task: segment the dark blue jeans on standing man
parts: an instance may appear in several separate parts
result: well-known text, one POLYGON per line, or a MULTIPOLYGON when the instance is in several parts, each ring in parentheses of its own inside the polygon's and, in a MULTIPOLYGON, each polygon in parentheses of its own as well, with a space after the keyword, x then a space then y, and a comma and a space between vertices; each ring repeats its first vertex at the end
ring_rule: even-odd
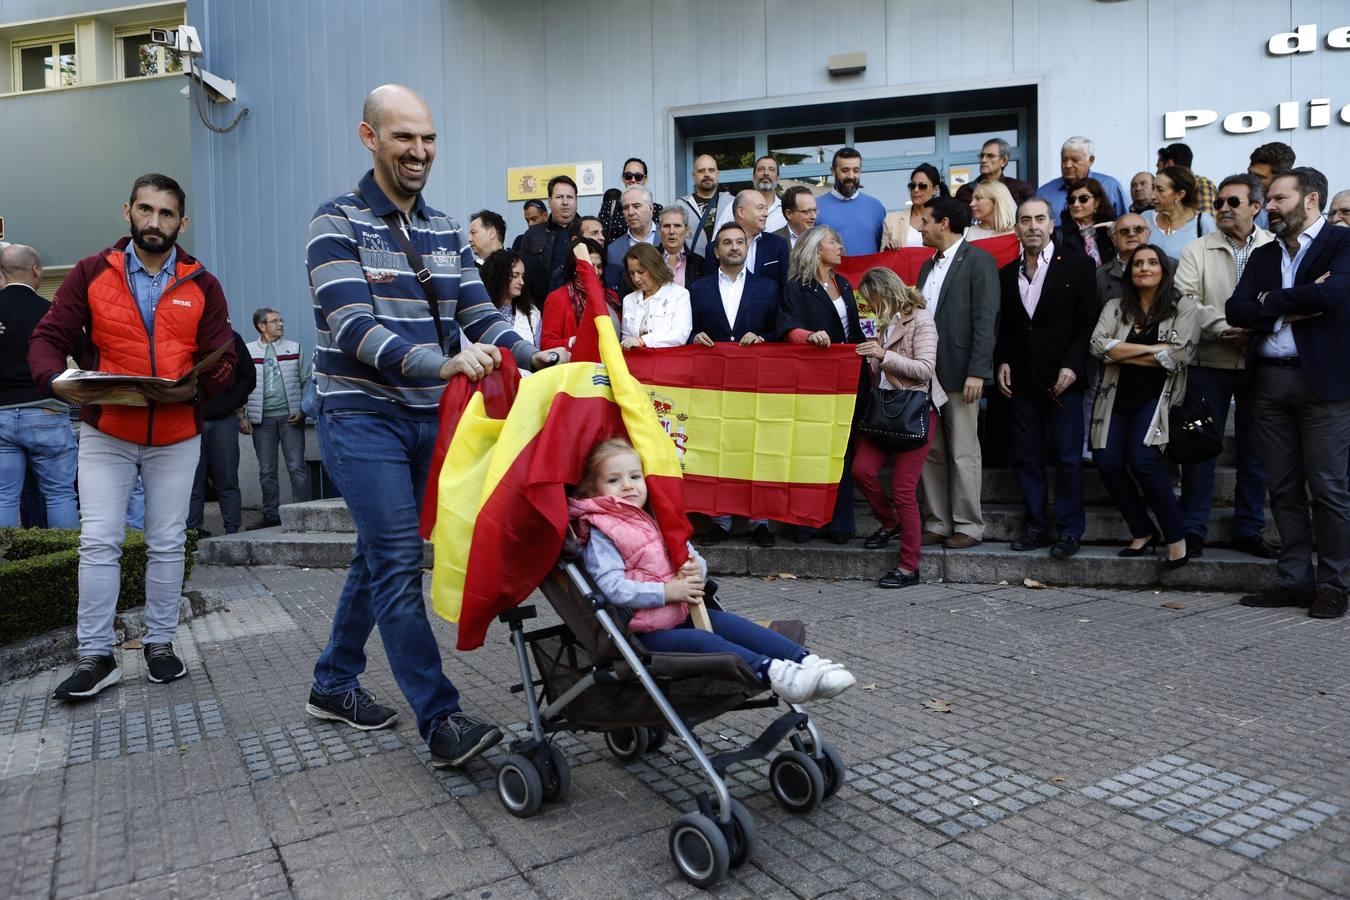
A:
POLYGON ((1054 518, 1059 537, 1070 536, 1081 539, 1085 530, 1084 490, 1082 464, 1084 395, 1082 391, 1064 393, 1056 400, 1044 389, 1018 391, 1015 386, 1011 400, 1011 460, 1024 499, 1025 517, 1024 531, 1044 537, 1051 531, 1046 513, 1047 491, 1043 455, 1044 438, 1047 427, 1050 433, 1055 470, 1054 518))
POLYGON ((323 463, 348 505, 357 530, 355 554, 335 612, 330 638, 315 667, 314 688, 325 693, 344 693, 355 688, 366 664, 365 645, 377 623, 394 677, 417 718, 419 732, 426 740, 443 720, 459 709, 459 692, 442 671, 440 652, 426 613, 422 589, 423 542, 418 530, 421 505, 438 427, 434 419, 396 418, 379 413, 348 409, 324 410, 319 420, 318 433, 323 463))
MULTIPOLYGON (((1258 444, 1248 388, 1244 386, 1245 371, 1193 366, 1188 371, 1187 391, 1199 391, 1208 405, 1222 435, 1225 429, 1231 402, 1236 398, 1235 444, 1236 456, 1236 476, 1232 538, 1239 539, 1261 535, 1265 525, 1264 507, 1267 494, 1267 484, 1258 444)), ((1212 509, 1217 458, 1182 468, 1181 501, 1184 510, 1186 534, 1207 540, 1210 515, 1212 509)))
POLYGON ((1106 447, 1094 450, 1094 459, 1103 482, 1126 522, 1133 538, 1149 537, 1155 530, 1149 515, 1150 508, 1156 517, 1165 542, 1172 543, 1183 539, 1185 535, 1183 511, 1173 491, 1163 455, 1158 448, 1144 443, 1156 407, 1156 403, 1149 403, 1131 413, 1112 413, 1109 423, 1106 447))

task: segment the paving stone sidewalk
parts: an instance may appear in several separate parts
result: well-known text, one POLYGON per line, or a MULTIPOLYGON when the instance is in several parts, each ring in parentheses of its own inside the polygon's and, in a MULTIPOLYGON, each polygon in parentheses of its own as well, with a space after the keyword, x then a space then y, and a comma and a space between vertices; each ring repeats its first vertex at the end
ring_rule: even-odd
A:
MULTIPOLYGON (((850 663, 860 686, 812 711, 850 770, 841 793, 804 817, 782 811, 767 790, 766 764, 735 769, 729 785, 757 819, 758 856, 714 891, 727 897, 1314 897, 1350 895, 1350 620, 1316 622, 1301 611, 1243 609, 1234 595, 932 584, 891 592, 852 582, 731 578, 721 588, 729 606, 753 619, 800 617, 817 652, 850 663)), ((677 876, 666 849, 667 829, 699 788, 687 753, 674 747, 625 766, 611 757, 597 734, 559 737, 574 776, 569 800, 522 821, 505 813, 492 785, 499 748, 461 772, 433 771, 377 640, 371 640, 367 686, 404 713, 394 730, 364 734, 308 718, 302 712, 313 661, 326 639, 344 571, 198 567, 191 587, 227 598, 228 608, 185 623, 177 643, 192 676, 165 687, 146 682, 139 652, 123 651, 124 682, 89 704, 70 707, 47 699, 69 667, 0 685, 0 897, 617 897, 698 895, 677 876)), ((434 620, 451 674, 468 710, 518 729, 525 716, 504 627, 497 626, 483 650, 457 655, 453 626, 434 620)), ((773 715, 759 710, 728 716, 698 729, 706 744, 724 749, 747 742, 773 715)))

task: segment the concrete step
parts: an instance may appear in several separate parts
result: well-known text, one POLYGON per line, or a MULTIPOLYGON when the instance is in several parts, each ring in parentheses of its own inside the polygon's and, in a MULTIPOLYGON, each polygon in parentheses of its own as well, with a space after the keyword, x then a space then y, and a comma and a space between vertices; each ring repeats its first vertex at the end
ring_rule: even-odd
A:
MULTIPOLYGON (((982 473, 981 500, 986 503, 1022 503, 1022 496, 1015 472, 1010 468, 986 469, 982 473)), ((1218 466, 1215 473, 1214 506, 1233 506, 1236 481, 1236 469, 1231 466, 1218 466)), ((1085 503, 1089 505, 1100 504, 1109 505, 1111 500, 1095 466, 1088 465, 1083 468, 1085 503)), ((1050 495, 1054 495, 1054 469, 1047 468, 1045 477, 1050 495)), ((1173 484, 1179 488, 1179 472, 1173 475, 1173 484)), ((889 472, 884 476, 889 480, 889 472)))
POLYGON ((286 532, 313 533, 355 533, 355 527, 349 510, 344 499, 336 498, 282 505, 280 509, 281 529, 286 532))
MULTIPOLYGON (((1213 548, 1177 571, 1165 572, 1158 557, 1122 559, 1116 555, 1119 546, 1086 546, 1071 560, 1052 559, 1045 550, 1028 553, 1013 553, 1006 543, 987 542, 965 551, 925 548, 921 560, 921 575, 927 581, 997 584, 1001 581, 1019 585, 1027 577, 1052 585, 1150 587, 1217 591, 1248 592, 1276 583, 1275 564, 1230 550, 1213 548)), ((713 575, 771 576, 786 573, 805 578, 875 580, 897 563, 897 545, 881 550, 865 550, 858 539, 840 547, 818 539, 802 545, 782 538, 774 548, 757 548, 736 537, 722 545, 702 549, 713 575)), ((217 565, 281 565, 305 568, 344 568, 349 565, 355 546, 355 534, 336 532, 297 534, 274 528, 206 539, 197 545, 200 562, 217 565)), ((422 565, 430 568, 433 555, 427 544, 422 565)))

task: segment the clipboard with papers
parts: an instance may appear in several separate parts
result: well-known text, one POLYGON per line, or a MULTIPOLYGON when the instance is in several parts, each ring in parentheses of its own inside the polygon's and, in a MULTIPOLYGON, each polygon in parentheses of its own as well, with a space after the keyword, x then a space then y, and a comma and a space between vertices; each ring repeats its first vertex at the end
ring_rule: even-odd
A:
POLYGON ((97 396, 84 402, 107 405, 146 406, 149 401, 141 389, 149 386, 168 388, 176 387, 189 383, 201 373, 214 366, 232 342, 227 342, 209 353, 180 378, 174 379, 152 376, 139 376, 78 369, 68 369, 53 379, 53 383, 77 384, 86 393, 94 392, 97 396))

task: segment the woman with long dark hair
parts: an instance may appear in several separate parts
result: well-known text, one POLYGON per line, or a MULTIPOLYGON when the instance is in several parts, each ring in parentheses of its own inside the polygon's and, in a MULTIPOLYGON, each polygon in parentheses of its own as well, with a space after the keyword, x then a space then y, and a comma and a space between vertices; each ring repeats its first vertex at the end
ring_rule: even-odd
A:
POLYGON ((1117 252, 1106 227, 1115 220, 1117 213, 1098 179, 1088 177, 1069 182, 1066 187, 1067 196, 1065 208, 1061 216, 1061 233, 1065 248, 1084 254, 1091 258, 1098 269, 1113 262, 1117 252))
POLYGON ((1130 529, 1132 540, 1118 555, 1129 558, 1154 553, 1160 540, 1167 545, 1166 569, 1181 567, 1187 561, 1183 510, 1174 493, 1162 452, 1169 440, 1169 412, 1185 398, 1187 368, 1197 348, 1199 336, 1198 306, 1194 298, 1175 289, 1163 249, 1150 243, 1136 248, 1127 259, 1122 296, 1107 302, 1091 338, 1091 353, 1105 364, 1093 407, 1090 441, 1100 476, 1130 529))
POLYGON ((502 249, 494 252, 484 261, 480 272, 483 283, 492 301, 505 321, 512 326, 518 335, 538 345, 541 319, 540 311, 532 302, 525 284, 525 266, 522 257, 514 250, 502 249))

